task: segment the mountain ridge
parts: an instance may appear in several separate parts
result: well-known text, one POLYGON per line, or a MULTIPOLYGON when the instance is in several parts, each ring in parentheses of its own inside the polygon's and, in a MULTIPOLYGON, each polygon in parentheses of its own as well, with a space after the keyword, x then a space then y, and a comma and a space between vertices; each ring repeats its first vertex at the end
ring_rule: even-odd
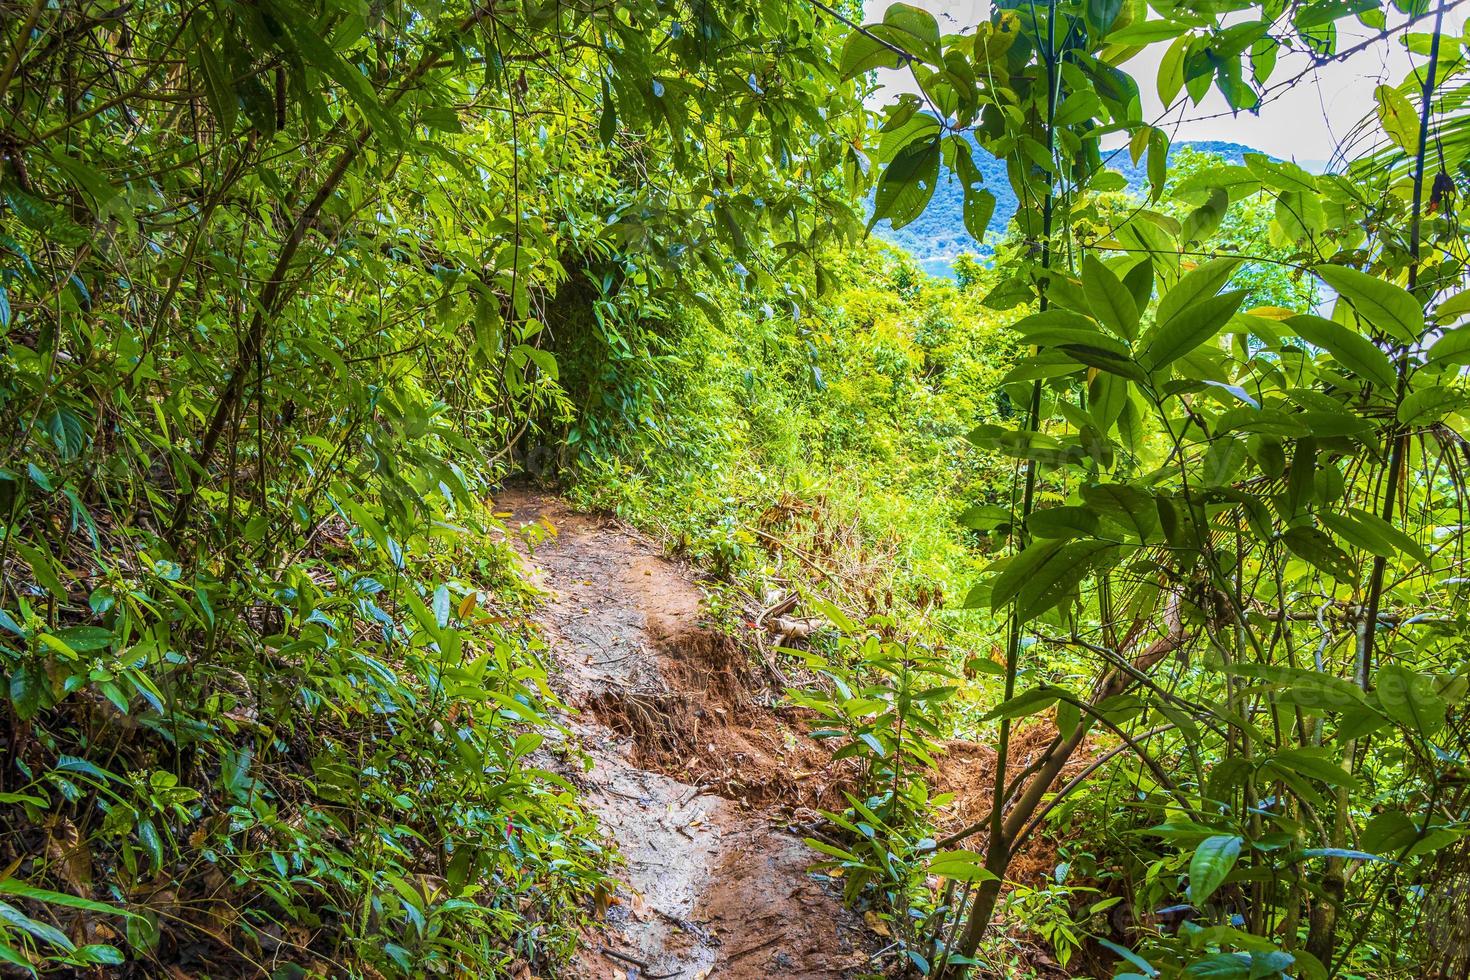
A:
MULTIPOLYGON (((976 242, 965 229, 962 218, 962 187, 958 178, 947 168, 941 170, 939 181, 929 205, 921 215, 903 228, 895 230, 886 218, 872 228, 873 235, 908 252, 927 273, 952 278, 954 261, 961 253, 970 252, 987 259, 993 252, 993 241, 1003 235, 1017 210, 1018 202, 1007 176, 1004 162, 975 145, 973 138, 966 134, 972 145, 973 158, 984 179, 984 185, 996 198, 996 206, 988 225, 985 242, 976 242)), ((1180 141, 1170 147, 1170 156, 1185 148, 1218 156, 1228 163, 1241 164, 1246 153, 1260 152, 1249 146, 1225 141, 1180 141)), ((1140 195, 1147 184, 1146 167, 1134 163, 1124 147, 1113 158, 1122 162, 1111 167, 1126 178, 1129 192, 1140 195)))

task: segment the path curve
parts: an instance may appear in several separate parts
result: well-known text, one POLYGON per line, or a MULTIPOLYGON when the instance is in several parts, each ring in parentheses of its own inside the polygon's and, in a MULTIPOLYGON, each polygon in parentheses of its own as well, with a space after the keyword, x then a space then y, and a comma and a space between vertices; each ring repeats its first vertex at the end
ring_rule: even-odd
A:
POLYGON ((654 544, 612 520, 574 512, 560 499, 528 490, 511 490, 496 499, 510 529, 520 529, 524 556, 534 580, 549 594, 540 619, 549 637, 555 686, 578 714, 568 723, 594 762, 592 770, 577 777, 586 804, 597 814, 624 858, 618 894, 606 912, 606 932, 592 937, 567 974, 576 979, 752 980, 769 977, 840 978, 859 971, 868 961, 860 920, 841 906, 838 884, 806 872, 816 857, 773 811, 730 789, 750 789, 760 772, 779 772, 812 762, 803 738, 758 711, 748 726, 732 733, 725 724, 745 665, 727 656, 731 644, 702 624, 702 595, 689 568, 665 558, 654 544), (669 748, 724 758, 686 760, 704 765, 660 766, 666 771, 733 772, 713 788, 647 768, 649 742, 672 730, 692 741, 670 741, 669 748))

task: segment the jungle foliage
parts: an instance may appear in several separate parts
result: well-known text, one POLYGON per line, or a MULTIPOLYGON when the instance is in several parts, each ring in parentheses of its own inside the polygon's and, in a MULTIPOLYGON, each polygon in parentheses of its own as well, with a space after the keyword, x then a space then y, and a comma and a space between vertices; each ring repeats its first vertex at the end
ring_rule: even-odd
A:
POLYGON ((22 974, 174 964, 299 975, 550 972, 570 950, 612 858, 567 777, 575 768, 493 488, 511 471, 557 469, 585 500, 618 506, 742 584, 818 555, 827 571, 801 573, 836 629, 796 653, 814 681, 791 694, 863 773, 823 850, 855 900, 878 903, 909 972, 953 977, 997 962, 997 924, 1023 921, 1059 953, 1120 977, 1370 977, 1463 972, 1469 804, 1464 529, 1470 302, 1457 209, 1467 179, 1466 40, 1446 30, 1445 5, 1067 0, 998 5, 973 32, 944 36, 930 13, 898 3, 876 24, 813 1, 568 3, 0 0, 0 660, 8 699, 0 783, 0 958, 22 974), (1183 112, 1214 89, 1236 110, 1268 111, 1292 61, 1352 58, 1338 27, 1350 21, 1407 45, 1417 65, 1361 125, 1362 158, 1326 175, 1251 152, 1235 163, 1171 152, 1168 130, 1140 113, 1139 84, 1183 112), (1005 189, 1018 208, 992 268, 968 261, 949 285, 859 238, 866 222, 910 226, 930 205, 943 167, 961 181, 960 221, 978 245, 1005 189), (1000 747, 991 817, 937 842, 928 776, 936 745, 955 730, 1000 747), (1054 887, 1003 887, 1016 850, 1048 829, 1068 839, 1054 887), (808 540, 767 521, 815 504, 836 508, 855 531, 808 540), (874 115, 860 101, 875 67, 910 71, 918 89, 874 115), (1058 734, 1038 760, 1011 759, 1013 728, 1043 712, 1058 734), (1058 792, 1055 778, 1084 744, 1108 747, 1058 792), (1157 78, 1134 78, 1128 62, 1152 45, 1164 51, 1157 78), (972 146, 1003 162, 1006 189, 976 162, 972 146), (1147 179, 1130 191, 1122 155, 1147 179))
MULTIPOLYGON (((984 237, 998 195, 970 154, 974 144, 1002 161, 1021 210, 993 270, 962 261, 958 279, 972 342, 1008 333, 1019 349, 968 435, 976 466, 937 478, 980 554, 997 539, 1010 542, 962 599, 971 623, 939 635, 959 650, 937 663, 919 613, 934 592, 914 587, 912 648, 896 640, 890 609, 868 623, 836 611, 845 639, 814 661, 832 686, 797 695, 849 753, 866 759, 871 780, 832 821, 852 842, 847 850, 813 839, 849 881, 864 881, 888 904, 913 970, 944 975, 996 968, 996 913, 1038 917, 1059 954, 1083 947, 1117 976, 1262 977, 1461 975, 1466 966, 1467 725, 1462 511, 1466 462, 1464 237, 1456 213, 1464 186, 1464 39, 1445 31, 1444 9, 1425 6, 1065 3, 1000 5, 973 33, 944 37, 928 12, 901 4, 848 35, 840 66, 854 79, 877 67, 908 69, 920 94, 901 96, 878 120, 873 219, 901 229, 926 211, 944 169, 963 183, 963 219, 976 242, 984 237), (1167 130, 1140 117, 1139 84, 1155 85, 1171 113, 1195 105, 1213 88, 1238 110, 1262 110, 1297 75, 1278 75, 1278 54, 1295 51, 1297 64, 1349 58, 1366 47, 1336 41, 1344 17, 1407 46, 1416 69, 1397 86, 1384 85, 1354 139, 1369 152, 1334 175, 1248 152, 1238 163, 1170 158, 1167 130), (979 722, 996 726, 1002 761, 990 819, 960 837, 926 838, 925 731, 973 716, 964 706, 993 676, 998 690, 979 722), (1074 893, 1062 916, 1038 916, 1033 892, 1004 885, 1013 853, 1048 826, 1072 838, 1056 891, 1074 893), (1041 759, 1009 760, 1012 727, 1044 712, 1058 733, 1041 759), (1057 776, 1083 745, 1098 737, 1116 747, 1057 792, 1057 776), (1158 78, 1133 79, 1126 62, 1155 43, 1165 49, 1158 78), (1123 153, 1149 175, 1140 201, 1109 161, 1123 153), (919 698, 905 677, 930 670, 943 695, 919 698), (1005 480, 993 480, 994 459, 1014 460, 1005 480), (988 635, 1001 637, 997 661, 983 656, 988 635)), ((883 521, 895 495, 865 501, 863 489, 907 468, 927 416, 890 392, 907 452, 900 468, 883 463, 884 425, 819 489, 855 488, 849 507, 883 521)), ((825 311, 791 323, 787 367, 854 302, 839 292, 825 311)), ((865 352, 824 380, 867 376, 881 349, 870 333, 865 352)), ((803 396, 814 419, 844 412, 846 392, 803 396)), ((809 437, 801 446, 815 473, 843 458, 809 437)), ((912 291, 907 306, 906 340, 922 347, 912 291)))
POLYGON ((849 148, 863 129, 853 85, 835 71, 836 21, 776 4, 355 2, 0 2, 0 481, 0 667, 5 679, 5 763, 0 774, 0 958, 21 972, 173 966, 297 975, 521 974, 567 953, 610 858, 565 776, 579 764, 564 754, 537 636, 520 616, 527 599, 489 493, 544 429, 574 411, 545 342, 553 297, 575 277, 610 345, 619 321, 688 294, 680 277, 693 266, 772 282, 778 266, 855 223, 856 173, 849 148))
MULTIPOLYGON (((980 425, 969 440, 1018 461, 1008 500, 973 516, 1013 541, 964 601, 1005 619, 1004 699, 995 709, 1001 758, 991 817, 969 864, 939 873, 964 883, 947 915, 961 927, 935 930, 921 954, 943 974, 964 973, 987 933, 1012 853, 1066 798, 1049 787, 1091 730, 1106 730, 1127 744, 1126 798, 1097 786, 1133 835, 1118 871, 1142 911, 1173 899, 1191 913, 1177 930, 1144 921, 1125 944, 1101 935, 1128 976, 1334 976, 1463 969, 1464 938, 1448 934, 1463 877, 1467 789, 1462 547, 1464 242, 1454 208, 1463 171, 1463 39, 1445 34, 1444 7, 1317 4, 1050 3, 1000 6, 973 35, 942 37, 929 14, 900 4, 847 40, 843 71, 907 66, 919 89, 884 112, 875 214, 902 226, 925 209, 941 159, 962 176, 973 170, 964 130, 1006 164, 1021 203, 1016 226, 1032 249, 1009 267, 996 304, 1019 309, 1012 329, 1029 348, 1003 382, 1027 412, 1019 425, 980 425), (1280 88, 1278 53, 1295 49, 1323 61, 1352 55, 1336 41, 1344 17, 1384 31, 1389 15, 1418 64, 1401 86, 1378 89, 1379 149, 1343 175, 1316 175, 1258 154, 1196 171, 1172 189, 1183 211, 1157 205, 1168 185, 1168 133, 1140 117, 1138 84, 1155 83, 1166 107, 1194 105, 1213 87, 1235 110, 1260 110, 1280 88), (1333 293, 1329 308, 1250 305, 1237 273, 1251 256, 1215 238, 1232 204, 1259 196, 1274 203, 1268 240, 1290 254, 1274 261, 1321 280, 1333 293), (1104 199, 1121 179, 1107 168, 1103 137, 1126 132, 1129 154, 1148 163, 1149 202, 1121 213, 1104 199), (1006 765, 1012 723, 1050 708, 1059 734, 1041 758, 1017 773, 1006 765), (1041 648, 1067 649, 1088 672, 1061 684, 1039 670, 1041 648), (1166 47, 1157 79, 1135 80, 1119 67, 1151 43, 1166 47)), ((995 200, 978 181, 966 184, 966 220, 978 237, 995 200)))

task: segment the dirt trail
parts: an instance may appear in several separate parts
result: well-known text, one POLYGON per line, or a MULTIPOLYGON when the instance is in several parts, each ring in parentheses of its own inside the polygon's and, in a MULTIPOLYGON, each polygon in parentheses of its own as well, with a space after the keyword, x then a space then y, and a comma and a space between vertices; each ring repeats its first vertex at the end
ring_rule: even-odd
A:
POLYGON ((557 689, 579 713, 570 723, 595 765, 579 778, 586 798, 615 840, 626 862, 618 872, 622 887, 606 915, 607 933, 592 940, 571 969, 574 978, 806 978, 841 977, 868 962, 860 921, 842 908, 836 884, 806 873, 815 856, 764 801, 825 802, 832 780, 806 777, 822 772, 826 756, 776 710, 759 702, 743 649, 701 623, 703 597, 688 569, 663 557, 658 548, 615 522, 572 512, 558 499, 528 491, 510 491, 496 500, 512 530, 538 522, 556 533, 526 548, 531 572, 550 595, 541 618, 550 635, 557 689))

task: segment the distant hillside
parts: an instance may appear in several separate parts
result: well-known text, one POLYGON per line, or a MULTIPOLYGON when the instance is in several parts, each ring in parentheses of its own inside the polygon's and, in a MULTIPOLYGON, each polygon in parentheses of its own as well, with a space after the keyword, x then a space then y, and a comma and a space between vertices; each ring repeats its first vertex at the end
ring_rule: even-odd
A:
MULTIPOLYGON (((874 226, 874 234, 908 251, 932 275, 953 276, 952 265, 958 255, 968 250, 987 257, 993 249, 989 243, 977 245, 965 230, 961 217, 962 199, 961 185, 949 170, 943 170, 933 198, 924 213, 910 224, 895 232, 886 219, 874 226)), ((1017 209, 1017 202, 1002 161, 973 146, 974 159, 984 178, 984 186, 996 196, 997 204, 988 227, 987 239, 1002 237, 1017 209)), ((1255 151, 1250 147, 1222 141, 1177 142, 1171 149, 1171 155, 1184 147, 1218 155, 1230 163, 1242 163, 1244 153, 1255 151)), ((1112 159, 1110 167, 1124 174, 1131 192, 1141 195, 1148 182, 1144 167, 1134 165, 1125 147, 1112 159)))

